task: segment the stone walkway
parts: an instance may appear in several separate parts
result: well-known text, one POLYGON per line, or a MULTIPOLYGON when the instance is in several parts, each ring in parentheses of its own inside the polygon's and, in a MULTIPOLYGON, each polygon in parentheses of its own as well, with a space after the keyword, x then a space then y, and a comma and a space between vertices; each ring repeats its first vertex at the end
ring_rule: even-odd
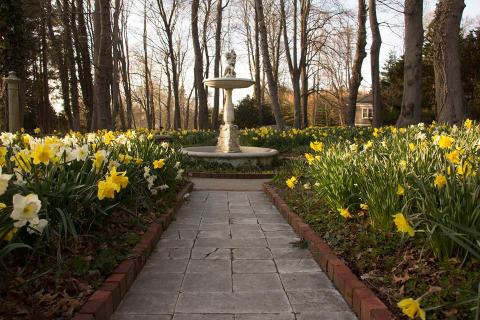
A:
POLYGON ((340 295, 312 258, 309 252, 294 245, 299 239, 287 223, 262 192, 193 191, 187 203, 177 213, 176 219, 165 233, 113 317, 116 320, 264 320, 348 320, 356 318, 340 295))

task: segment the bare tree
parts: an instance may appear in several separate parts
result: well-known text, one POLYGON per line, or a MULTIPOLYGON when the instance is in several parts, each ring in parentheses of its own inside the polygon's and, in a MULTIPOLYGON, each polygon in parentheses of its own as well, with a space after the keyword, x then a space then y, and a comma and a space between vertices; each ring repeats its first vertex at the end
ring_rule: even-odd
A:
POLYGON ((94 25, 94 55, 95 77, 94 96, 95 100, 94 109, 94 113, 91 126, 93 130, 102 129, 111 129, 113 126, 111 111, 111 96, 112 72, 112 33, 111 14, 110 10, 111 6, 110 0, 95 0, 94 25))
POLYGON ((404 65, 404 83, 402 103, 401 108, 401 112, 397 121, 397 126, 402 127, 421 122, 422 85, 422 66, 423 30, 423 0, 405 0, 404 10, 405 24, 405 42, 404 65))
POLYGON ((369 0, 369 6, 368 10, 369 14, 370 27, 372 36, 372 43, 370 48, 371 68, 372 85, 373 105, 373 120, 372 124, 375 128, 381 126, 382 116, 382 103, 381 99, 380 76, 380 63, 379 58, 380 54, 380 50, 382 42, 377 15, 376 0, 369 0))
POLYGON ((72 21, 77 21, 77 23, 72 23, 73 38, 77 55, 77 69, 78 71, 83 102, 87 110, 87 124, 90 126, 93 109, 93 85, 91 57, 88 46, 88 36, 86 24, 83 0, 76 0, 76 6, 72 13, 76 15, 76 19, 72 19, 72 21))
POLYGON ((367 41, 366 34, 366 26, 367 12, 365 0, 358 0, 357 27, 357 36, 355 54, 349 86, 349 94, 347 112, 347 117, 346 121, 349 126, 355 126, 355 119, 356 105, 359 87, 363 79, 361 71, 364 58, 366 57, 366 53, 365 49, 367 41))
POLYGON ((461 76, 458 46, 460 27, 462 15, 465 5, 464 0, 440 0, 437 5, 433 25, 434 34, 433 38, 434 58, 435 86, 436 114, 438 123, 457 124, 462 123, 466 117, 466 112, 461 76))
MULTIPOLYGON (((215 41, 215 48, 214 71, 214 77, 219 77, 220 75, 221 49, 222 48, 221 44, 222 30, 223 11, 231 1, 227 0, 224 6, 222 0, 217 0, 216 12, 216 16, 215 41)), ((220 98, 220 92, 218 88, 215 88, 214 95, 214 103, 212 113, 212 129, 218 129, 219 102, 220 98)))
POLYGON ((281 12, 281 19, 283 27, 283 32, 285 52, 292 83, 294 102, 294 124, 296 128, 302 128, 301 93, 300 78, 302 71, 306 72, 307 44, 307 28, 311 5, 311 0, 300 0, 300 30, 298 30, 298 5, 297 0, 293 0, 293 16, 292 20, 293 24, 292 36, 292 53, 290 49, 289 32, 287 26, 287 20, 284 0, 280 0, 281 12), (300 55, 298 58, 298 34, 300 31, 300 55))
POLYGON ((198 22, 199 0, 193 0, 191 10, 191 16, 192 38, 195 56, 194 76, 195 78, 196 91, 198 99, 198 125, 199 129, 208 129, 208 113, 207 98, 204 85, 203 84, 203 59, 201 50, 200 46, 198 30, 198 22))
POLYGON ((170 7, 168 10, 164 0, 157 0, 159 12, 163 25, 163 31, 167 40, 168 55, 170 62, 170 66, 174 103, 174 129, 176 130, 180 129, 181 125, 180 99, 179 90, 178 58, 175 51, 174 44, 174 34, 178 15, 180 8, 180 0, 174 0, 170 1, 170 7))
POLYGON ((279 130, 283 130, 284 124, 282 113, 280 106, 278 92, 278 84, 274 76, 272 65, 270 59, 268 44, 267 31, 265 23, 265 19, 262 0, 255 0, 256 9, 259 26, 259 30, 261 41, 261 46, 264 69, 267 76, 268 82, 272 103, 272 107, 276 122, 277 127, 279 130))

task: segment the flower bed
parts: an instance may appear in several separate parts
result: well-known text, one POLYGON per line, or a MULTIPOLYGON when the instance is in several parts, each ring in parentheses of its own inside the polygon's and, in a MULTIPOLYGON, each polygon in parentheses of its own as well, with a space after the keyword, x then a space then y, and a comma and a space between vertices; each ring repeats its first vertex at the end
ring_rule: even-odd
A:
POLYGON ((11 318, 32 315, 43 315, 48 318, 68 318, 98 284, 128 254, 148 225, 170 206, 183 179, 182 159, 178 150, 167 143, 160 144, 155 141, 153 133, 145 131, 114 132, 104 131, 84 135, 73 133, 60 137, 54 136, 36 137, 21 133, 13 134, 1 133, 0 161, 2 172, 0 179, 0 198, 2 210, 0 214, 0 261, 3 272, 0 277, 1 291, 0 314, 11 318))
POLYGON ((386 128, 371 131, 371 138, 366 135, 359 135, 352 139, 345 138, 340 128, 337 132, 343 139, 319 139, 312 141, 310 153, 306 154, 304 160, 294 162, 276 176, 276 185, 284 189, 284 197, 289 205, 322 236, 364 281, 379 294, 397 315, 406 314, 411 318, 422 317, 425 310, 429 319, 444 319, 448 317, 471 319, 480 300, 479 288, 480 274, 480 206, 480 176, 479 172, 480 146, 480 128, 468 120, 462 128, 451 127, 419 126, 406 129, 386 128))

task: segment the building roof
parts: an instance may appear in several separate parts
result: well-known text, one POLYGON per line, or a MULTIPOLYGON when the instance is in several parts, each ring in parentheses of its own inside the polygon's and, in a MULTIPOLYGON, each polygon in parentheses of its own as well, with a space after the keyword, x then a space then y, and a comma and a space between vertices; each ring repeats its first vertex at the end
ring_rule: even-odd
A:
POLYGON ((373 95, 371 94, 367 94, 369 95, 364 96, 356 101, 358 102, 356 103, 368 103, 373 104, 373 95))

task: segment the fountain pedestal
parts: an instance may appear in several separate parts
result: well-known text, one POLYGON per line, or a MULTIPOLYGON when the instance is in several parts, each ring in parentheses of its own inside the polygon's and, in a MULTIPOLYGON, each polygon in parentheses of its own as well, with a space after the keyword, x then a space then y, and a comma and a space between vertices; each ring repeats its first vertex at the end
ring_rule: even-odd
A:
POLYGON ((236 153, 241 152, 239 140, 239 131, 238 126, 234 124, 234 110, 232 98, 232 89, 225 89, 225 97, 224 112, 223 116, 224 124, 220 128, 218 140, 217 145, 216 151, 226 153, 236 153))
POLYGON ((239 130, 237 125, 229 124, 225 124, 220 127, 216 151, 224 153, 236 153, 241 152, 239 141, 239 130))

